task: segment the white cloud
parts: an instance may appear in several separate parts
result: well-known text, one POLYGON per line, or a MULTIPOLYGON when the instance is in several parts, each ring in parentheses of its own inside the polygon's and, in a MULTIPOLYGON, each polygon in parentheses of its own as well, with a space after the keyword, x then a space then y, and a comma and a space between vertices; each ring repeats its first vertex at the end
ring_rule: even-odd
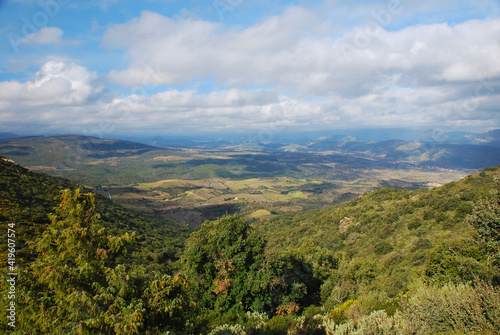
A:
POLYGON ((159 84, 175 84, 187 82, 200 77, 212 77, 221 82, 241 86, 251 86, 256 83, 274 80, 276 76, 285 81, 282 71, 291 66, 300 66, 302 55, 297 55, 294 49, 303 50, 309 46, 302 44, 303 36, 312 34, 310 27, 316 24, 311 13, 299 8, 290 8, 284 15, 273 17, 243 31, 233 30, 223 32, 221 24, 205 21, 181 20, 177 21, 152 12, 143 12, 140 18, 134 19, 125 24, 110 27, 104 35, 102 44, 109 48, 127 48, 133 63, 126 71, 111 71, 109 78, 114 82, 130 86, 141 85, 149 81, 148 73, 155 72, 159 84))
MULTIPOLYGON (((476 114, 479 121, 484 118, 480 108, 491 108, 491 100, 500 95, 500 19, 471 20, 455 25, 445 23, 416 25, 392 31, 373 25, 375 21, 370 17, 366 23, 341 34, 317 12, 294 7, 277 16, 268 18, 249 28, 224 30, 218 23, 204 21, 174 20, 155 13, 145 12, 139 17, 126 23, 108 28, 102 40, 102 45, 112 49, 120 48, 126 50, 131 61, 128 69, 111 71, 107 77, 114 83, 132 87, 139 85, 172 85, 192 82, 202 78, 212 78, 218 83, 245 89, 255 86, 270 87, 282 97, 287 96, 304 103, 303 119, 321 126, 371 126, 375 125, 408 126, 442 124, 445 118, 472 120, 476 114), (477 86, 486 80, 491 82, 489 91, 480 89, 481 104, 476 104, 473 111, 463 112, 464 106, 478 99, 477 86), (305 96, 321 97, 320 102, 305 100, 305 96)), ((261 113, 255 112, 256 121, 261 113)))
POLYGON ((274 131, 296 126, 298 119, 318 113, 319 107, 313 103, 298 100, 284 96, 279 97, 271 92, 262 90, 254 91, 244 91, 232 89, 205 94, 197 94, 193 91, 165 91, 149 97, 135 95, 113 100, 109 103, 102 106, 102 116, 110 120, 121 129, 126 129, 131 132, 140 132, 147 128, 150 133, 177 133, 181 130, 186 131, 213 132, 219 129, 231 129, 235 131, 257 132, 263 129, 274 131))
POLYGON ((79 45, 83 42, 78 40, 63 39, 64 34, 63 30, 57 27, 43 27, 38 30, 37 31, 33 25, 34 32, 23 37, 15 34, 7 36, 10 42, 15 51, 21 45, 34 47, 39 46, 43 46, 47 45, 54 46, 74 46, 79 45))
POLYGON ((54 44, 62 42, 63 31, 56 27, 42 27, 38 32, 30 34, 25 37, 25 43, 42 44, 54 44))
POLYGON ((97 76, 93 73, 89 72, 85 67, 72 63, 66 63, 59 61, 50 61, 45 63, 37 74, 33 81, 28 81, 24 83, 13 81, 0 82, 0 100, 18 106, 28 106, 81 105, 87 103, 92 96, 100 93, 100 88, 93 87, 92 82, 97 76))
POLYGON ((102 44, 109 48, 125 48, 132 60, 128 69, 110 71, 109 78, 112 82, 132 87, 145 84, 170 85, 190 82, 199 78, 214 78, 217 82, 239 87, 250 87, 256 85, 271 86, 283 91, 293 91, 299 94, 357 96, 376 91, 389 78, 401 75, 410 76, 421 84, 433 85, 438 82, 456 83, 500 75, 500 58, 496 57, 500 52, 500 19, 467 22, 454 26, 439 24, 413 26, 397 31, 387 32, 380 26, 377 34, 358 33, 369 28, 361 26, 339 38, 332 37, 335 30, 311 12, 300 8, 290 8, 283 15, 269 18, 247 29, 223 31, 217 23, 203 21, 181 20, 177 21, 151 12, 144 12, 140 17, 123 24, 110 27, 103 36, 102 44), (357 43, 360 39, 365 39, 364 45, 357 43))

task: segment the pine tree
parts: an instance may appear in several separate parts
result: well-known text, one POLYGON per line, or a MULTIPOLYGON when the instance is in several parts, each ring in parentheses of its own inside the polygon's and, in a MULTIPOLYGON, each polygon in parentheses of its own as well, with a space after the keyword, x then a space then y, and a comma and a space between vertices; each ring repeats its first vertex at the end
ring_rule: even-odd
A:
POLYGON ((184 278, 158 274, 148 274, 143 267, 126 264, 122 261, 127 254, 127 249, 134 243, 135 235, 126 233, 121 236, 106 235, 106 229, 98 222, 99 216, 95 211, 95 195, 88 193, 84 194, 79 191, 64 190, 61 196, 61 203, 55 214, 49 215, 52 223, 39 239, 35 241, 34 247, 38 255, 36 260, 20 275, 19 316, 18 322, 19 328, 29 334, 128 334, 145 333, 148 329, 154 333, 160 330, 184 325, 189 303, 184 294, 187 284, 184 278))

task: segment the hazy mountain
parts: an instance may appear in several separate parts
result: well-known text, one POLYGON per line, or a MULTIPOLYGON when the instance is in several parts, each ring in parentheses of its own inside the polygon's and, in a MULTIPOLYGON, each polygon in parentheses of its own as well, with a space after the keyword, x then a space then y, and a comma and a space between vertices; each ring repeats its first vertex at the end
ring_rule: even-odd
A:
POLYGON ((76 135, 55 135, 53 136, 39 136, 0 140, 0 150, 1 154, 9 157, 26 156, 39 157, 48 162, 55 160, 81 160, 87 158, 122 157, 147 152, 153 150, 161 150, 160 148, 140 143, 128 141, 108 139, 103 139, 92 137, 76 135))
MULTIPOLYGON (((281 170, 283 164, 293 164, 286 159, 280 158, 284 154, 294 154, 304 165, 307 161, 324 164, 349 162, 349 169, 404 166, 456 169, 479 169, 500 164, 500 130, 479 134, 458 133, 437 135, 431 131, 419 133, 423 140, 415 141, 396 139, 378 141, 366 140, 383 137, 379 130, 374 130, 361 139, 355 136, 339 134, 317 137, 306 141, 305 137, 298 143, 261 142, 235 137, 226 139, 222 137, 218 138, 190 139, 186 137, 178 141, 167 138, 157 138, 154 142, 157 146, 130 141, 105 139, 74 135, 63 135, 19 138, 0 140, 0 153, 29 166, 60 166, 63 161, 65 167, 69 168, 85 160, 97 160, 101 159, 135 157, 154 151, 165 151, 172 152, 182 150, 171 146, 174 144, 179 147, 195 147, 201 150, 215 150, 228 153, 241 151, 266 153, 275 156, 254 156, 263 158, 261 163, 273 162, 281 170), (430 138, 441 139, 441 142, 425 140, 430 138)), ((144 159, 152 159, 154 155, 162 155, 153 153, 144 159)), ((393 130, 392 135, 402 134, 397 130, 393 130)), ((217 164, 227 164, 229 160, 223 160, 217 164)))
POLYGON ((252 144, 275 149, 292 145, 304 146, 312 142, 323 141, 342 141, 346 139, 369 142, 377 142, 393 140, 398 140, 416 142, 448 143, 461 144, 483 144, 498 143, 500 129, 484 133, 474 133, 462 131, 447 132, 433 129, 416 130, 400 128, 381 128, 379 129, 331 129, 333 130, 287 132, 287 130, 273 132, 264 130, 246 133, 205 135, 201 134, 176 135, 138 136, 117 135, 116 137, 125 140, 133 141, 156 146, 176 147, 219 148, 227 146, 244 145, 248 146, 252 144))
POLYGON ((491 146, 500 147, 500 129, 496 129, 488 132, 487 133, 477 134, 466 135, 466 138, 473 144, 484 145, 491 146))
POLYGON ((22 137, 19 135, 17 135, 13 133, 7 132, 0 132, 0 140, 6 139, 17 138, 22 137))

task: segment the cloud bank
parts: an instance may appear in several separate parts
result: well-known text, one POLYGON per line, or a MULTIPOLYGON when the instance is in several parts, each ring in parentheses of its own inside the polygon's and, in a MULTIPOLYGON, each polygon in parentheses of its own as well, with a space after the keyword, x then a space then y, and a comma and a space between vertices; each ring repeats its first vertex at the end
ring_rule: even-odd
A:
MULTIPOLYGON (((19 124, 19 115, 28 115, 48 129, 72 129, 103 127, 103 119, 114 132, 163 133, 190 131, 250 131, 279 126, 290 131, 350 127, 440 127, 454 129, 499 126, 500 76, 500 18, 471 19, 455 24, 445 22, 409 24, 394 27, 401 12, 395 7, 377 11, 373 9, 363 23, 353 27, 341 27, 322 11, 293 5, 281 14, 265 18, 249 27, 228 26, 222 23, 200 19, 171 18, 151 11, 145 11, 124 23, 109 25, 102 35, 100 47, 107 52, 123 54, 125 62, 100 75, 76 62, 51 61, 44 63, 33 79, 25 82, 13 81, 0 82, 0 123, 12 125, 19 124), (197 89, 198 83, 213 83, 212 89, 197 89)), ((57 28, 44 28, 30 38, 35 43, 55 43, 61 39, 62 31, 57 28)))

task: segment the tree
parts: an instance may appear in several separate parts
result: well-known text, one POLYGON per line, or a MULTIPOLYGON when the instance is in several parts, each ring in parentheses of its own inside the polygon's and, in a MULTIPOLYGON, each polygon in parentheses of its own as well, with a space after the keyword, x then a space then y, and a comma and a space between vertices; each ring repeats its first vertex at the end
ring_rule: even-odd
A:
POLYGON ((201 307, 210 313, 236 315, 246 311, 274 313, 280 305, 292 305, 305 294, 304 285, 293 280, 290 275, 292 265, 283 259, 266 255, 265 248, 265 240, 256 234, 243 218, 236 216, 224 218, 218 221, 205 222, 199 231, 192 234, 186 243, 186 249, 182 259, 182 263, 189 280, 193 286, 193 294, 197 297, 201 307))
POLYGON ((466 218, 466 222, 472 225, 476 229, 480 239, 486 246, 491 255, 495 257, 500 262, 500 178, 496 177, 495 180, 497 187, 493 192, 493 197, 480 200, 473 206, 473 213, 466 218))
POLYGON ((126 264, 127 249, 134 243, 135 235, 126 233, 121 236, 106 235, 106 229, 98 222, 99 216, 95 211, 95 195, 88 193, 84 194, 79 191, 64 190, 61 195, 61 203, 55 214, 50 215, 51 223, 47 229, 33 245, 38 255, 36 259, 20 276, 19 317, 18 325, 30 334, 131 334, 143 332, 149 329, 159 330, 174 326, 182 327, 185 322, 184 318, 190 304, 185 295, 186 281, 181 277, 172 277, 165 275, 147 273, 143 267, 126 264))

